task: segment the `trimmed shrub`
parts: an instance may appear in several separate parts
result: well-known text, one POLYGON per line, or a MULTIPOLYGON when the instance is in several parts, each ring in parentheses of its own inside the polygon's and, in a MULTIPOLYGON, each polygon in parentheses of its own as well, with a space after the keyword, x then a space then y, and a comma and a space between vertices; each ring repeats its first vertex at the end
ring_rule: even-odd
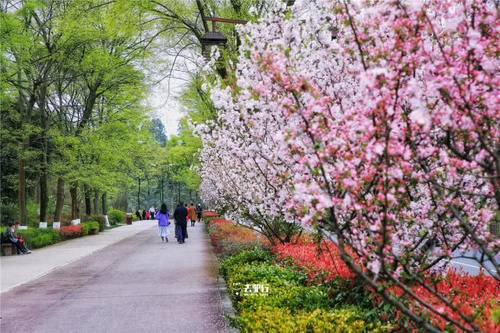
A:
POLYGON ((48 228, 46 229, 30 228, 26 230, 17 230, 17 234, 22 236, 24 241, 25 241, 26 245, 29 249, 34 249, 39 248, 59 242, 61 238, 59 233, 56 230, 48 228))
POLYGON ((80 224, 81 228, 81 236, 87 236, 89 234, 89 230, 90 228, 89 224, 84 222, 80 224))
POLYGON ((391 327, 387 325, 383 325, 379 322, 375 323, 368 322, 364 318, 362 310, 357 308, 347 308, 331 310, 317 309, 311 312, 301 311, 293 313, 287 308, 283 308, 263 307, 258 312, 246 311, 239 316, 232 318, 232 324, 239 328, 243 332, 310 332, 344 332, 355 333, 370 332, 379 333, 391 331, 391 327))
POLYGON ((105 230, 106 224, 105 217, 101 215, 87 215, 89 216, 84 216, 82 219, 82 221, 87 222, 98 222, 99 226, 99 231, 101 232, 105 230))
POLYGON ((100 223, 96 221, 90 221, 92 222, 87 222, 89 225, 89 235, 91 235, 96 234, 100 232, 100 223))
POLYGON ((240 267, 241 265, 248 264, 256 262, 263 262, 272 263, 273 257, 270 252, 264 249, 260 248, 256 248, 250 251, 243 251, 237 255, 226 258, 220 266, 220 272, 226 279, 233 267, 240 267))
POLYGON ((115 224, 119 223, 124 222, 125 218, 125 214, 122 211, 114 209, 110 209, 108 213, 108 217, 111 224, 115 224))

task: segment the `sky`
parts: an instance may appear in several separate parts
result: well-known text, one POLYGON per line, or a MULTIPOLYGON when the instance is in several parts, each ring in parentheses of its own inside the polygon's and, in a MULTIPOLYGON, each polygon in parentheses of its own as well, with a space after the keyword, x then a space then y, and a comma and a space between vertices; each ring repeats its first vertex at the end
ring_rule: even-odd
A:
POLYGON ((153 110, 153 116, 160 119, 165 127, 167 136, 177 135, 177 129, 179 121, 183 116, 183 106, 179 103, 178 98, 181 93, 186 81, 175 79, 170 79, 170 90, 168 79, 165 79, 151 89, 151 93, 148 99, 149 104, 153 110))

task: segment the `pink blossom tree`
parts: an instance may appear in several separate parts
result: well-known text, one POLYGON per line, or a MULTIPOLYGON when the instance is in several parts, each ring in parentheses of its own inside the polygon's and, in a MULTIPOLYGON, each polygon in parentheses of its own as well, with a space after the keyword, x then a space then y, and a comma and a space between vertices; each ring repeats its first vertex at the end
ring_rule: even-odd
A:
MULTIPOLYGON (((205 138, 204 176, 219 188, 222 198, 238 196, 247 189, 252 193, 259 193, 257 200, 250 195, 237 203, 250 210, 266 191, 261 184, 273 184, 287 212, 300 218, 304 225, 324 226, 334 235, 344 262, 366 283, 418 325, 430 331, 440 331, 423 313, 429 313, 465 331, 480 330, 479 323, 443 295, 429 282, 428 276, 445 271, 454 253, 477 249, 476 261, 483 266, 487 260, 495 269, 483 268, 499 281, 497 255, 500 248, 500 241, 488 232, 488 227, 500 210, 500 74, 499 43, 500 27, 498 2, 477 0, 367 1, 299 0, 291 10, 279 6, 265 18, 241 29, 243 43, 232 89, 220 86, 212 90, 212 97, 221 114, 221 120, 205 138), (433 304, 413 291, 415 285, 434 295, 438 301, 433 304), (394 286, 405 292, 398 298, 391 291, 394 286), (257 167, 266 171, 256 178, 253 173, 257 167), (438 303, 444 305, 448 311, 440 311, 438 303), (415 303, 424 311, 415 311, 415 303)), ((267 215, 269 207, 261 206, 260 211, 267 215)))

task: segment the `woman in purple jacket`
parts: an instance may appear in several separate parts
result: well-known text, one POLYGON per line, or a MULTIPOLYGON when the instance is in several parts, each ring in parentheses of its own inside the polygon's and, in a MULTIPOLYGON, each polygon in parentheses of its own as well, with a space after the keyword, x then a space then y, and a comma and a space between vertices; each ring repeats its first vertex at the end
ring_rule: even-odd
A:
POLYGON ((168 241, 168 234, 169 216, 169 212, 165 203, 162 203, 161 207, 159 212, 157 213, 156 218, 158 221, 159 233, 160 238, 161 236, 162 241, 162 243, 164 239, 167 243, 168 241))

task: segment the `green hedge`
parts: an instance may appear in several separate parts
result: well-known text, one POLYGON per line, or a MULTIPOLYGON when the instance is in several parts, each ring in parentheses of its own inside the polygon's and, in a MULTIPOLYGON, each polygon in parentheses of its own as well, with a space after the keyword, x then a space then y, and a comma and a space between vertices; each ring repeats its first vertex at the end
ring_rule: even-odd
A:
POLYGON ((249 311, 245 311, 238 316, 231 319, 232 324, 237 327, 243 332, 288 332, 292 333, 315 332, 333 332, 358 333, 371 332, 375 333, 390 332, 392 328, 383 325, 379 322, 373 323, 365 320, 361 309, 353 307, 329 310, 319 309, 310 312, 306 311, 300 311, 293 314, 289 308, 283 308, 263 307, 258 312, 249 311))
POLYGON ((22 236, 26 244, 29 249, 34 249, 57 243, 61 240, 60 235, 57 230, 49 228, 45 229, 33 228, 29 228, 26 230, 16 230, 17 234, 22 236))
POLYGON ((83 222, 98 222, 99 226, 99 231, 101 232, 105 230, 106 224, 105 217, 101 215, 87 215, 89 216, 84 216, 82 219, 83 222))
MULTIPOLYGON (((43 229, 31 227, 25 230, 18 230, 15 232, 19 235, 21 235, 26 245, 30 249, 35 249, 40 248, 60 242, 62 240, 60 234, 57 230, 50 228, 43 228, 43 229)), ((93 231, 94 229, 97 233, 100 228, 100 223, 96 221, 88 222, 81 223, 82 229, 81 236, 86 236, 93 231)), ((2 232, 7 228, 5 227, 0 228, 0 232, 2 232)))
POLYGON ((85 236, 91 234, 98 233, 100 229, 100 225, 99 222, 95 221, 91 221, 93 222, 84 222, 80 224, 82 227, 82 232, 81 236, 85 236))
POLYGON ((111 209, 108 213, 109 220, 111 224, 115 224, 119 223, 124 222, 125 218, 125 214, 121 211, 120 210, 111 209))
POLYGON ((243 332, 386 332, 391 330, 390 326, 385 326, 370 314, 370 310, 352 305, 338 304, 332 292, 332 286, 326 285, 309 285, 306 272, 299 271, 293 266, 280 266, 274 262, 272 254, 263 249, 256 249, 252 251, 244 251, 237 255, 228 258, 220 265, 220 273, 225 277, 232 300, 238 315, 230 320, 232 324, 243 332))

